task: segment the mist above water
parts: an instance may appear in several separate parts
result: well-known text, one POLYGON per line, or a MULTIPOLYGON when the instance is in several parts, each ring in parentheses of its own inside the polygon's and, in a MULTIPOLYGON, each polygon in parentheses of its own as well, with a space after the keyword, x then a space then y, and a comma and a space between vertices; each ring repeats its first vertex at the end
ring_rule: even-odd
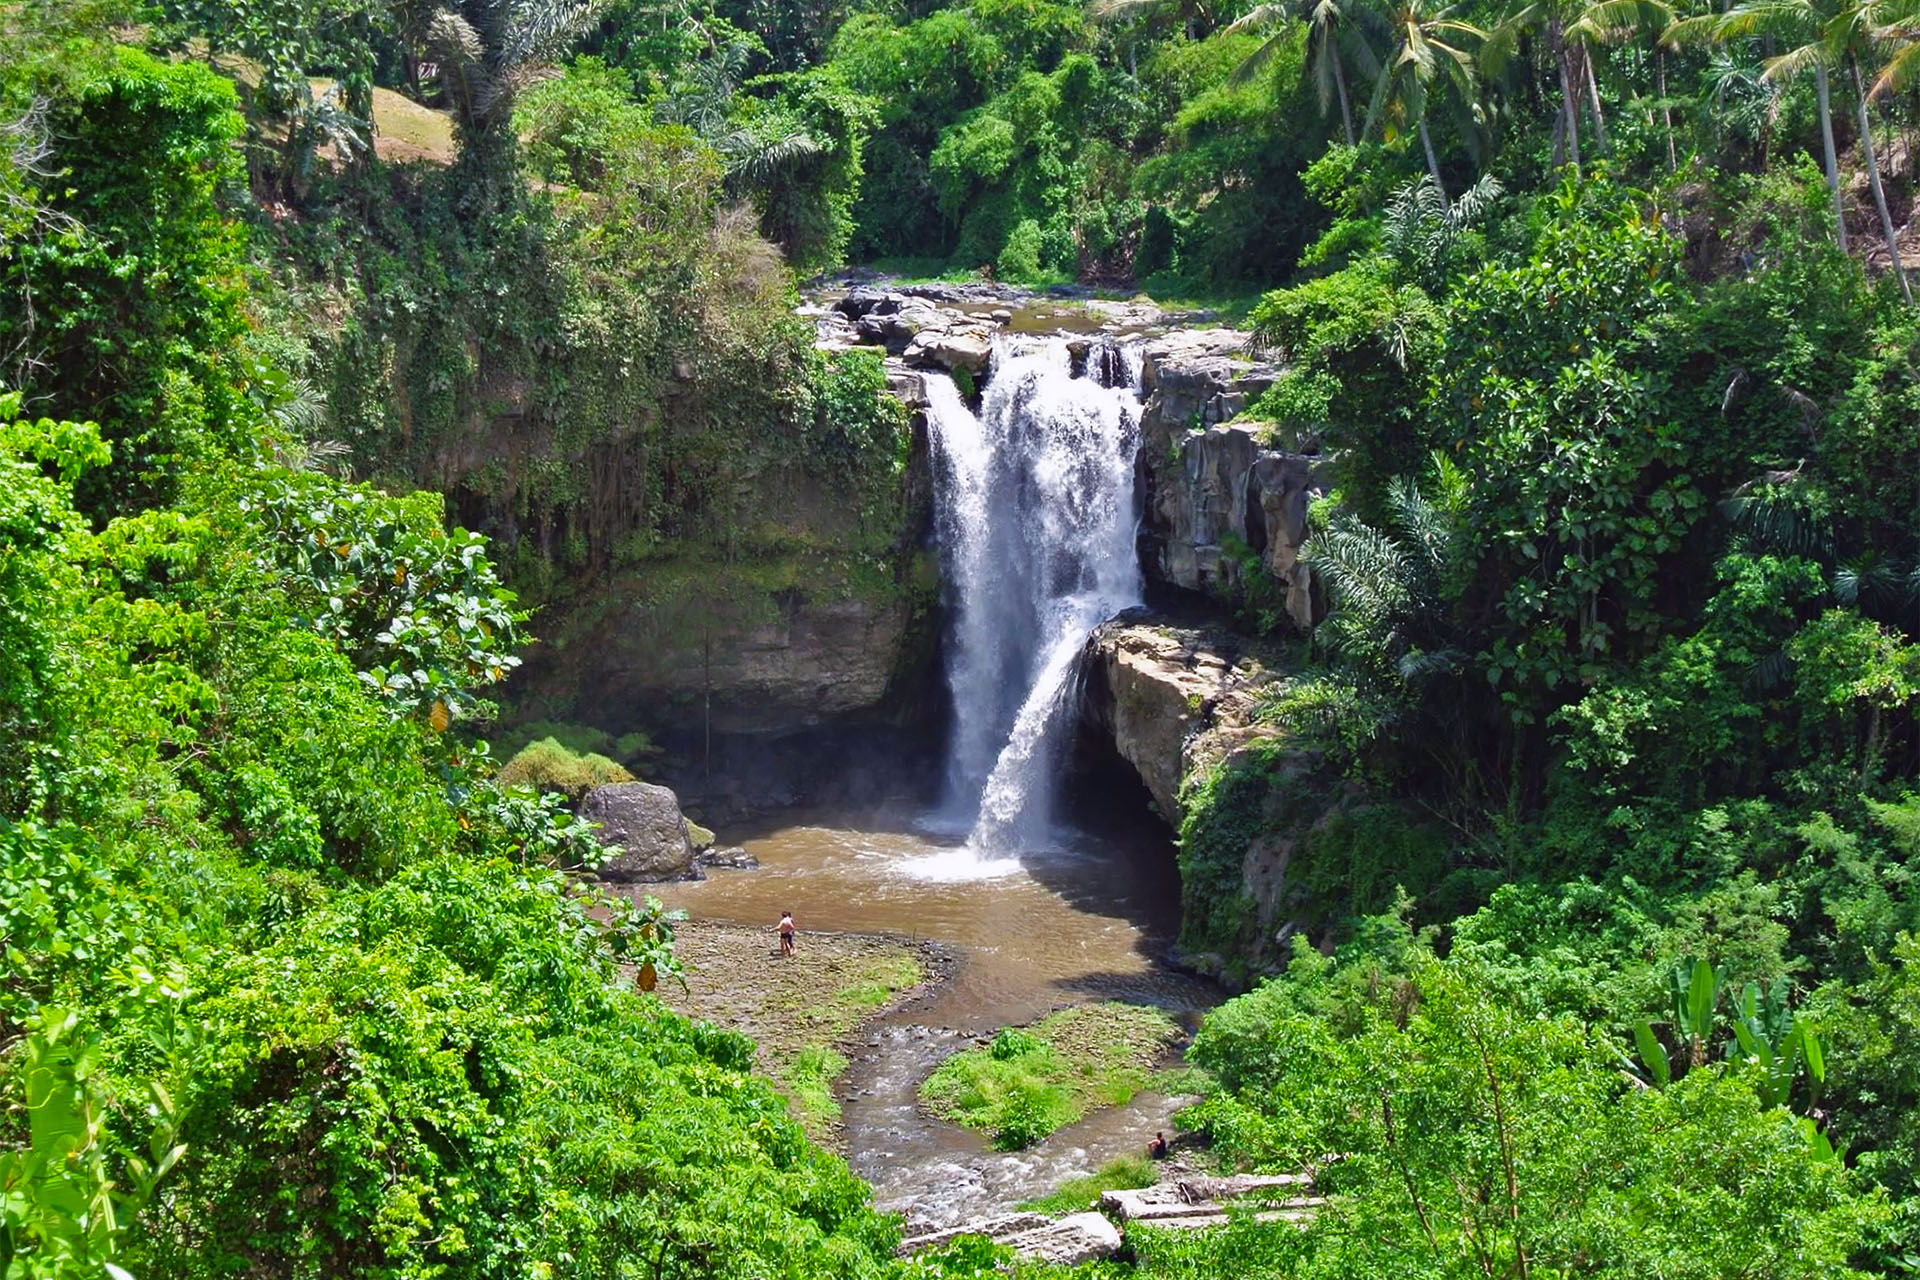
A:
POLYGON ((942 824, 967 832, 966 856, 955 855, 925 869, 932 878, 965 878, 1011 871, 1016 853, 1052 843, 1051 803, 1074 663, 1095 626, 1140 600, 1142 584, 1135 546, 1137 520, 1134 469, 1139 432, 1138 358, 1131 350, 1102 344, 1084 362, 1094 376, 1077 376, 1065 342, 1001 340, 977 416, 948 377, 928 375, 929 419, 935 459, 936 517, 952 623, 946 672, 954 710, 942 824))

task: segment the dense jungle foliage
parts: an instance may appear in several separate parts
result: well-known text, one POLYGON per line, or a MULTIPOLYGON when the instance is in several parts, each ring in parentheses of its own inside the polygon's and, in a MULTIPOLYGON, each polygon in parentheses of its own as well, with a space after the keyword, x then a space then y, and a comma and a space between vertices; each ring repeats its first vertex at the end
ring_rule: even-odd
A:
MULTIPOLYGON (((1246 748, 1187 783, 1181 841, 1186 946, 1267 981, 1209 1017, 1191 1053, 1214 1085, 1187 1121, 1244 1168, 1317 1168, 1331 1204, 1305 1227, 1249 1216, 1213 1233, 1144 1235, 1111 1274, 1188 1277, 1920 1275, 1920 330, 1900 265, 1914 202, 1920 16, 1908 0, 1536 3, 932 0, 0 0, 0 1217, 0 1276, 878 1276, 992 1268, 989 1248, 909 1264, 844 1163, 809 1144, 736 1035, 677 1018, 647 992, 673 975, 672 920, 593 892, 594 833, 475 744, 521 643, 527 609, 619 571, 666 566, 690 582, 789 556, 789 573, 884 593, 902 534, 905 425, 870 354, 820 355, 793 314, 796 275, 859 260, 1035 283, 1074 279, 1242 301, 1286 373, 1249 412, 1270 445, 1321 459, 1308 551, 1326 609, 1246 748), (1240 865, 1250 844, 1288 851, 1287 937, 1257 937, 1240 865), (769 495, 830 486, 836 520, 799 534, 768 516, 769 495)), ((546 735, 546 771, 621 765, 546 735)))

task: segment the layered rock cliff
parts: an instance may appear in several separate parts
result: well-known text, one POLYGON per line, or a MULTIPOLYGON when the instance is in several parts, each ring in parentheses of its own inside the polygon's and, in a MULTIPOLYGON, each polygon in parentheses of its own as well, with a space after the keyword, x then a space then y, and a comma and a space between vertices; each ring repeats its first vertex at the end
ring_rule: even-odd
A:
POLYGON ((1148 517, 1142 536, 1143 564, 1153 581, 1236 608, 1256 607, 1270 597, 1285 616, 1271 619, 1304 630, 1313 623, 1314 605, 1310 575, 1297 557, 1306 535, 1307 509, 1323 483, 1319 458, 1281 451, 1264 443, 1264 424, 1235 420, 1278 377, 1278 368, 1249 354, 1249 335, 1232 329, 1184 330, 1151 341, 1143 353, 1143 381, 1148 393, 1142 421, 1142 460, 1148 491, 1148 517))

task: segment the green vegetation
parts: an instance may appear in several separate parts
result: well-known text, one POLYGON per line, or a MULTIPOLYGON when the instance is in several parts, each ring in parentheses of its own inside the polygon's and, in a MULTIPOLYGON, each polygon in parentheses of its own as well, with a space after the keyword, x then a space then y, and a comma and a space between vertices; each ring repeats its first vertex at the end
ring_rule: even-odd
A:
POLYGON ((943 1062, 920 1086, 920 1098, 934 1115, 990 1134, 997 1148, 1011 1150, 1027 1147, 1099 1107, 1124 1105, 1150 1084, 1155 1066, 1179 1036, 1178 1028, 1163 1012, 1147 1007, 1110 1002, 1067 1009, 1052 1014, 1029 1028, 1003 1028, 986 1047, 960 1051, 943 1062))
POLYGON ((549 736, 530 744, 502 765, 497 776, 503 784, 519 786, 530 786, 546 791, 555 791, 576 800, 596 786, 632 781, 634 777, 624 766, 598 753, 576 753, 549 736))
POLYGON ((1088 1176, 1069 1180, 1047 1196, 1021 1204, 1020 1209, 1055 1214, 1078 1213, 1097 1206, 1101 1193, 1107 1190, 1142 1188, 1154 1185, 1158 1177, 1158 1172, 1153 1162, 1145 1156, 1130 1156, 1114 1161, 1088 1176))
MULTIPOLYGON (((561 793, 647 766, 650 742, 535 717, 572 700, 538 686, 518 733, 492 727, 533 607, 555 649, 548 682, 626 606, 634 650, 670 664, 817 602, 924 612, 935 590, 912 536, 911 431, 875 352, 818 353, 794 311, 796 271, 910 257, 916 273, 1123 284, 1234 303, 1285 370, 1246 415, 1267 443, 1319 459, 1305 551, 1325 611, 1233 754, 1187 780, 1180 818, 1184 950, 1252 989, 1208 1018, 1191 1055, 1214 1083, 1189 1121, 1240 1166, 1320 1169, 1330 1205, 1313 1223, 1141 1235, 1120 1271, 1155 1276, 1911 1275, 1920 1256, 1920 435, 1920 321, 1906 276, 1920 23, 1910 0, 1666 4, 851 1, 0 0, 0 1250, 0 1280, 134 1276, 462 1277, 975 1274, 1001 1260, 971 1243, 910 1267, 847 1168, 808 1141, 830 1129, 839 1037, 922 975, 911 956, 849 957, 764 993, 748 1040, 671 1013, 650 993, 690 950, 658 905, 609 902, 569 872, 601 856, 561 793)), ((1108 1005, 1012 1031, 940 1068, 928 1104, 1017 1146, 1146 1084, 1167 1025, 1108 1005)), ((1251 546, 1226 545, 1244 576, 1237 626, 1290 629, 1251 546)))

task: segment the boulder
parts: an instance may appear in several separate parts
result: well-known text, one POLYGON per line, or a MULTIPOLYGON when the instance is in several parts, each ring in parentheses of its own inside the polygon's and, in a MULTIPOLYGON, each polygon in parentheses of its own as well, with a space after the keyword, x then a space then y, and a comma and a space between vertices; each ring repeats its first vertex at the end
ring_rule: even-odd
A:
POLYGON ((1000 1241, 1019 1254, 1058 1266, 1074 1266, 1111 1257, 1121 1251, 1122 1239, 1119 1229, 1099 1212, 1085 1212, 1060 1218, 1046 1225, 1004 1237, 1000 1241))
POLYGON ((587 795, 581 807, 581 817, 600 825, 599 840, 614 852, 598 873, 604 879, 624 882, 665 880, 686 877, 693 867, 695 849, 675 792, 665 787, 639 781, 595 787, 587 795))
POLYGON ((973 373, 986 369, 992 353, 992 329, 981 325, 966 325, 952 328, 923 329, 915 334, 905 347, 903 357, 907 363, 952 370, 962 367, 973 373))

